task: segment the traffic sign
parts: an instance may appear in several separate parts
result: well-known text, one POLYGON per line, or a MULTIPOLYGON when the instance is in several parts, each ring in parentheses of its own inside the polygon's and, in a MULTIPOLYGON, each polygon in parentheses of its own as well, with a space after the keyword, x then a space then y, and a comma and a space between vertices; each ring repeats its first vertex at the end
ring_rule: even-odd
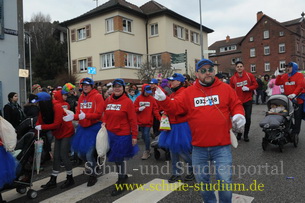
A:
POLYGON ((96 71, 96 67, 89 67, 87 68, 88 74, 97 74, 96 71))

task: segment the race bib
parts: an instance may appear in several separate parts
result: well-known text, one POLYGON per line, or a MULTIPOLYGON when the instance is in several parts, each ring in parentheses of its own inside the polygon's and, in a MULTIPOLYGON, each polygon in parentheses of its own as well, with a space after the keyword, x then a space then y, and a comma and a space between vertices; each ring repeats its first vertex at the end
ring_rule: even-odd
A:
POLYGON ((92 107, 92 102, 87 102, 85 103, 81 103, 80 105, 80 109, 91 109, 92 107))
POLYGON ((236 83, 236 87, 240 87, 245 86, 249 83, 248 82, 247 80, 239 82, 236 83))
POLYGON ((121 110, 121 104, 108 104, 106 108, 106 110, 117 110, 117 111, 121 110))
POLYGON ((217 95, 211 95, 213 96, 204 97, 200 97, 194 98, 194 105, 195 107, 206 106, 212 105, 219 104, 219 96, 217 95))
POLYGON ((139 102, 139 106, 151 107, 150 106, 150 102, 139 102))

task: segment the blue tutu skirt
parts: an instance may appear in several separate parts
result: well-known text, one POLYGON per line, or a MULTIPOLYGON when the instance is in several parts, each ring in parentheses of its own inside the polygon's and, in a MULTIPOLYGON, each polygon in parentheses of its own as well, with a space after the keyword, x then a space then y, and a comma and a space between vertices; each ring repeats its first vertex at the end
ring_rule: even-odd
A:
POLYGON ((3 146, 0 146, 0 190, 5 184, 9 184, 13 182, 16 177, 16 168, 17 162, 15 158, 8 152, 7 153, 3 146))
POLYGON ((87 127, 83 127, 79 125, 78 126, 75 134, 72 139, 72 148, 74 151, 75 152, 84 155, 94 146, 95 148, 96 144, 96 138, 97 134, 101 127, 102 122, 98 122, 91 126, 87 127))
POLYGON ((131 135, 121 136, 116 135, 113 133, 109 131, 107 131, 109 140, 110 149, 107 155, 108 157, 108 161, 111 162, 121 162, 128 159, 132 158, 134 155, 138 153, 139 149, 138 145, 132 146, 132 137, 131 135))
POLYGON ((172 124, 171 125, 171 130, 169 131, 161 131, 159 139, 158 146, 169 150, 175 153, 184 152, 189 153, 192 151, 192 147, 191 142, 192 141, 190 128, 187 122, 182 122, 184 123, 172 124))

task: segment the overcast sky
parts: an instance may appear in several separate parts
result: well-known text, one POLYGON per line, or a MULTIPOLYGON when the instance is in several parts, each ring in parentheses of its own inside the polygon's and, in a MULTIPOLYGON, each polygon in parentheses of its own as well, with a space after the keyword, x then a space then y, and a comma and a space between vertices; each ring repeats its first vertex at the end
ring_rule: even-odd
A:
MULTIPOLYGON (((273 18, 280 22, 296 19, 301 17, 302 9, 305 9, 305 0, 251 0, 201 0, 202 10, 202 24, 205 26, 214 30, 214 32, 208 35, 208 45, 210 45, 216 41, 223 40, 228 35, 232 38, 243 36, 253 27, 256 22, 256 13, 260 11, 272 18, 273 18)), ((60 22, 71 19, 83 14, 96 7, 96 1, 92 0, 24 0, 24 21, 30 21, 32 15, 40 12, 46 15, 49 14, 53 22, 54 21, 60 21, 60 22)), ((154 0, 169 9, 194 21, 200 23, 199 0, 154 0)), ((150 0, 126 0, 140 7, 140 6, 150 0)), ((98 4, 101 5, 109 0, 98 0, 98 4)))

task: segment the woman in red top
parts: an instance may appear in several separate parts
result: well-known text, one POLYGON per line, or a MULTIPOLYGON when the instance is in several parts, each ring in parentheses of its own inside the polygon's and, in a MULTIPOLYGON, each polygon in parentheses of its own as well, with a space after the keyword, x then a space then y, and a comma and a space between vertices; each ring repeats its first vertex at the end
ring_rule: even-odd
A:
POLYGON ((45 92, 41 92, 37 94, 38 98, 36 102, 39 102, 40 111, 36 125, 35 130, 52 130, 52 134, 55 138, 54 154, 53 169, 50 181, 40 187, 44 189, 49 189, 57 187, 56 179, 59 173, 60 169, 60 161, 62 160, 65 166, 66 171, 67 175, 67 179, 64 183, 60 188, 63 189, 75 184, 72 175, 72 167, 71 163, 69 159, 70 141, 71 137, 74 133, 74 128, 71 121, 69 122, 64 122, 62 118, 67 115, 63 108, 63 106, 69 105, 65 101, 67 97, 68 92, 62 91, 57 91, 54 96, 53 103, 49 94, 45 92))
POLYGON ((105 100, 105 110, 103 118, 103 122, 106 126, 108 133, 110 147, 110 151, 108 153, 108 162, 115 162, 117 168, 118 176, 118 180, 117 184, 121 184, 122 187, 117 187, 112 191, 111 195, 114 196, 121 194, 126 188, 123 184, 125 183, 128 177, 126 173, 126 169, 124 166, 124 160, 131 158, 139 151, 137 144, 138 129, 137 124, 137 120, 134 106, 132 101, 130 100, 125 91, 125 83, 123 79, 115 79, 113 82, 113 94, 105 100))

